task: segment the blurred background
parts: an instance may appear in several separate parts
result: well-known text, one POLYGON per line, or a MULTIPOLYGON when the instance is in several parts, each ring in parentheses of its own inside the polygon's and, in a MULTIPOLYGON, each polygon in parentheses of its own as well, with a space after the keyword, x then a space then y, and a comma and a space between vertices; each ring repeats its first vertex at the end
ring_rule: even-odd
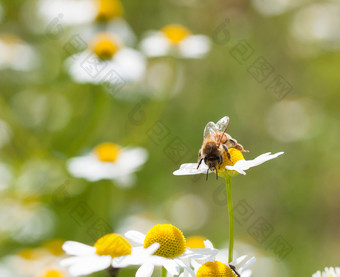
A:
MULTIPOLYGON (((252 276, 309 276, 327 266, 340 266, 340 225, 339 118, 340 88, 339 75, 340 53, 340 1, 278 0, 227 1, 213 0, 121 1, 123 12, 104 20, 87 8, 84 0, 55 1, 13 0, 0 2, 0 255, 0 276, 39 276, 40 262, 48 258, 52 263, 59 259, 61 242, 69 239, 92 245, 104 233, 137 230, 145 232, 156 223, 170 223, 181 229, 186 237, 200 235, 210 239, 216 248, 226 248, 228 243, 228 222, 224 180, 212 176, 206 181, 204 176, 173 176, 172 172, 185 162, 196 162, 204 127, 208 121, 217 121, 226 114, 230 117, 228 132, 250 152, 245 154, 245 159, 252 159, 263 153, 285 151, 284 155, 232 179, 235 220, 236 256, 245 254, 257 257, 252 276), (140 54, 144 62, 143 72, 138 80, 116 83, 81 82, 69 73, 69 59, 86 48, 95 32, 109 31, 107 22, 118 16, 123 24, 130 36, 123 44, 140 54), (70 159, 87 155, 102 142, 112 142, 124 148, 143 147, 148 153, 148 159, 136 169, 131 183, 124 185, 109 178, 85 179, 69 170, 70 159), (209 50, 198 58, 188 58, 173 52, 157 57, 148 57, 141 49, 141 42, 153 31, 158 31, 168 24, 180 24, 189 29, 191 34, 205 35, 209 42, 209 50), (72 2, 76 9, 71 12, 71 7, 63 4, 72 2)), ((131 276, 136 270, 126 268, 119 276, 131 276)), ((92 276, 107 276, 104 271, 92 276)))

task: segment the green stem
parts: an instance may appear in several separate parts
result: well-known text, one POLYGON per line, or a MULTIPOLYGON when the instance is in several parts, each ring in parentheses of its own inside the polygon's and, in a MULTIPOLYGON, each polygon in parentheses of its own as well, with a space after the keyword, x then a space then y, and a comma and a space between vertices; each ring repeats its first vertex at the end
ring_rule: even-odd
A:
POLYGON ((109 267, 107 271, 108 272, 108 276, 111 277, 117 277, 119 272, 119 268, 117 268, 109 267))
POLYGON ((162 273, 161 277, 166 277, 167 275, 167 271, 163 266, 162 269, 162 273))
POLYGON ((226 188, 228 205, 229 225, 229 248, 228 263, 229 263, 233 260, 233 256, 234 236, 234 226, 233 211, 233 207, 231 189, 231 176, 227 175, 226 178, 226 188))

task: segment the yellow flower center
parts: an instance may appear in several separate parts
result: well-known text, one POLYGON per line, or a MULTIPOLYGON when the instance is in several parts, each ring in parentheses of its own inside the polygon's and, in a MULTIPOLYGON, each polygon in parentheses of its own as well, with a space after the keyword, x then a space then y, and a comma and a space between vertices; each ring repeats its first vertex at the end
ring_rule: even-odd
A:
POLYGON ((24 249, 18 252, 17 255, 24 259, 29 260, 37 260, 44 256, 44 253, 41 249, 27 248, 28 249, 24 249))
POLYGON ((45 242, 42 246, 46 249, 51 253, 56 256, 58 256, 64 254, 64 252, 62 248, 62 246, 64 243, 64 241, 59 239, 55 239, 53 240, 52 240, 45 242))
POLYGON ((120 1, 118 0, 97 0, 97 3, 98 11, 96 19, 97 21, 106 22, 114 18, 118 17, 122 17, 124 12, 123 7, 120 1))
POLYGON ((131 254, 131 244, 122 236, 118 234, 112 233, 113 234, 108 234, 104 236, 97 240, 94 246, 96 249, 96 254, 101 255, 109 255, 113 258, 127 255, 131 254))
POLYGON ((199 236, 192 236, 188 238, 187 237, 186 243, 187 241, 187 247, 194 248, 205 248, 204 241, 207 240, 205 237, 199 236))
POLYGON ((159 249, 153 254, 155 255, 162 256, 168 258, 174 258, 179 256, 185 252, 186 246, 186 241, 184 236, 182 232, 176 227, 170 224, 159 224, 152 227, 148 232, 144 241, 144 248, 148 247, 154 243, 159 243, 160 245, 159 249))
POLYGON ((171 24, 162 28, 161 30, 164 34, 170 41, 170 42, 175 44, 180 43, 180 42, 191 34, 190 30, 185 27, 181 25, 175 24, 171 24))
POLYGON ((109 34, 105 33, 99 33, 93 40, 91 44, 92 44, 92 49, 98 58, 104 60, 111 59, 119 49, 118 43, 116 39, 109 34))
POLYGON ((97 156, 100 161, 105 162, 115 162, 119 156, 120 152, 121 152, 121 148, 120 146, 113 143, 102 143, 95 147, 93 151, 97 156))
POLYGON ((218 175, 222 177, 225 177, 225 175, 229 175, 234 176, 232 175, 238 174, 233 171, 226 170, 225 166, 234 166, 236 162, 240 160, 244 160, 244 158, 242 152, 234 148, 229 148, 228 151, 230 155, 230 159, 228 158, 226 150, 223 155, 223 163, 217 167, 218 175))
POLYGON ((58 270, 48 270, 43 274, 42 273, 41 277, 66 277, 66 275, 62 272, 58 270))
POLYGON ((232 277, 236 276, 230 267, 221 262, 217 261, 213 262, 208 262, 202 265, 197 272, 197 277, 232 277))

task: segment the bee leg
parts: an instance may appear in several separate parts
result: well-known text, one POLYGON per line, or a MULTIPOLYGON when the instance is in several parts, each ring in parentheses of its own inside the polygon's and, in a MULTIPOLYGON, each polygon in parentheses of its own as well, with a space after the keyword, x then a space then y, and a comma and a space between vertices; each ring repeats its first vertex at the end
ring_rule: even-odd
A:
POLYGON ((207 169, 206 178, 206 182, 208 179, 208 177, 209 169, 207 169))
POLYGON ((245 150, 241 144, 237 144, 234 148, 235 148, 242 152, 249 152, 249 150, 245 150))
POLYGON ((227 154, 229 161, 231 158, 230 154, 228 150, 228 148, 224 143, 223 146, 224 150, 228 153, 227 154))
POLYGON ((218 180, 218 177, 217 168, 215 168, 216 172, 216 180, 218 180))
POLYGON ((196 169, 198 170, 203 160, 203 159, 202 157, 199 161, 196 169))

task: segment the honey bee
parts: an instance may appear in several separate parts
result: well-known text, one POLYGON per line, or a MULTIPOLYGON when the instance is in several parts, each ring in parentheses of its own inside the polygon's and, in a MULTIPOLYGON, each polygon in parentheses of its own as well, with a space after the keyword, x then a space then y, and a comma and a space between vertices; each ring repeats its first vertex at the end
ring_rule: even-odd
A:
POLYGON ((216 123, 212 122, 208 122, 204 129, 203 138, 203 143, 198 155, 198 161, 197 170, 203 161, 208 166, 207 175, 207 179, 209 170, 216 172, 216 178, 218 180, 217 167, 223 163, 225 151, 229 160, 231 157, 228 148, 234 148, 240 151, 245 152, 249 152, 248 150, 244 150, 243 146, 228 134, 226 132, 229 122, 229 117, 225 116, 216 123))

